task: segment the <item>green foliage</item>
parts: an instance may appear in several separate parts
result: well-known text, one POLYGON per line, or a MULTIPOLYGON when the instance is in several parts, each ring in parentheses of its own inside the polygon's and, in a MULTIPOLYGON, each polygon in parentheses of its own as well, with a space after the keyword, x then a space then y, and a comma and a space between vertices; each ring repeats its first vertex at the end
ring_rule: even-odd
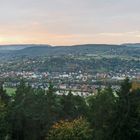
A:
POLYGON ((58 95, 54 94, 53 86, 51 85, 49 86, 49 90, 47 91, 45 91, 41 89, 34 90, 23 81, 22 81, 18 87, 14 98, 14 102, 12 102, 10 110, 10 117, 12 132, 11 131, 11 136, 13 140, 20 139, 20 140, 24 139, 29 140, 33 139, 34 140, 38 139, 43 138, 46 133, 53 123, 58 120, 59 116, 59 114, 58 114, 60 110, 59 106, 60 106, 58 101, 57 103, 57 96, 58 95))
POLYGON ((120 90, 117 92, 118 96, 116 104, 115 113, 112 117, 112 125, 110 133, 113 140, 122 140, 126 139, 128 140, 137 139, 135 140, 140 139, 140 122, 139 124, 140 116, 139 112, 140 106, 140 91, 132 91, 131 88, 131 83, 128 78, 122 83, 120 90))
POLYGON ((83 98, 79 96, 75 96, 71 94, 71 92, 67 95, 62 95, 61 100, 61 106, 63 111, 62 114, 62 118, 65 119, 72 119, 76 118, 80 116, 86 116, 87 111, 87 107, 88 108, 84 99, 85 98, 83 98))
POLYGON ((109 87, 103 90, 99 90, 97 94, 90 96, 86 98, 78 96, 74 96, 71 92, 67 95, 58 96, 55 92, 53 85, 50 83, 48 90, 46 91, 39 88, 35 89, 32 88, 27 84, 23 81, 21 81, 20 85, 17 87, 15 95, 10 98, 7 94, 2 85, 0 87, 0 140, 10 139, 11 140, 44 140, 45 138, 49 140, 91 140, 89 139, 98 140, 139 140, 140 138, 140 90, 133 91, 131 88, 131 83, 128 78, 121 85, 121 87, 118 91, 114 91, 109 87))
POLYGON ((5 103, 0 99, 0 140, 5 140, 5 139, 8 135, 8 130, 9 128, 7 120, 7 111, 8 111, 5 103))
POLYGON ((4 91, 3 85, 4 84, 0 83, 0 99, 7 105, 10 99, 10 98, 7 94, 5 89, 4 91))
POLYGON ((8 103, 10 98, 9 97, 6 93, 7 92, 3 89, 3 85, 1 83, 0 88, 0 140, 5 140, 6 137, 8 137, 9 125, 8 120, 7 122, 8 107, 8 103))
POLYGON ((94 135, 93 133, 95 140, 100 140, 107 139, 108 135, 110 120, 111 116, 112 118, 115 102, 116 100, 112 90, 111 88, 106 88, 105 90, 101 91, 99 91, 97 95, 89 97, 88 99, 89 109, 89 121, 90 121, 92 126, 94 130, 94 135))
POLYGON ((91 131, 89 123, 86 120, 81 117, 78 119, 76 119, 72 121, 61 121, 53 125, 46 139, 47 140, 91 140, 92 138, 92 129, 91 131))

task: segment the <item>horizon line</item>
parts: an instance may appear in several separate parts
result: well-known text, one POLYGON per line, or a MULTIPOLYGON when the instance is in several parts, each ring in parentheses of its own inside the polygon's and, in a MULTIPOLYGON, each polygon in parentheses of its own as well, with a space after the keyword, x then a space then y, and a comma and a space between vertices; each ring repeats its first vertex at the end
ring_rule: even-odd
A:
POLYGON ((46 46, 44 45, 51 46, 72 46, 85 45, 120 45, 133 44, 140 44, 140 42, 128 42, 124 43, 85 43, 77 44, 63 45, 55 45, 44 43, 11 43, 7 44, 9 43, 5 44, 0 44, 0 46, 15 46, 24 45, 22 46, 27 45, 39 45, 44 46, 42 45, 46 46))

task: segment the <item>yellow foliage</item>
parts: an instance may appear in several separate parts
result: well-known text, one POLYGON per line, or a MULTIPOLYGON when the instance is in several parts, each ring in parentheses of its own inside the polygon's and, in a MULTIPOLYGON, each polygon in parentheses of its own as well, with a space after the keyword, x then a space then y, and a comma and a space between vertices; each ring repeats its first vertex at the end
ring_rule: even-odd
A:
POLYGON ((132 84, 132 90, 140 89, 140 82, 136 81, 133 81, 132 84))
POLYGON ((82 140, 82 139, 86 140, 90 140, 92 136, 92 131, 89 126, 89 123, 84 118, 80 117, 80 118, 73 120, 70 121, 66 120, 62 120, 59 122, 54 124, 49 132, 48 136, 47 136, 46 140, 73 140, 71 139, 76 140, 82 140))

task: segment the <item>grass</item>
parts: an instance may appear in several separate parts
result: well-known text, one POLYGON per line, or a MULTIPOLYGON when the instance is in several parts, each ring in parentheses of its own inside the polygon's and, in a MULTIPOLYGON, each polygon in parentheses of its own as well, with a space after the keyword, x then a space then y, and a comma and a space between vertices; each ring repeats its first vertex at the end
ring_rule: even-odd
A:
POLYGON ((9 96, 11 96, 15 94, 16 88, 5 88, 6 91, 9 96))

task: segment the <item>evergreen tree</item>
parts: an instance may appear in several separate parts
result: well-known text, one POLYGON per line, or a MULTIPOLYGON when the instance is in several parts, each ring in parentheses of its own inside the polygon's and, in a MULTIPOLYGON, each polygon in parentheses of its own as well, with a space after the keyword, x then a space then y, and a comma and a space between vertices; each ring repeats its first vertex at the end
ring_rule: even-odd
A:
POLYGON ((8 111, 8 106, 10 99, 8 95, 6 94, 6 90, 3 89, 3 83, 1 83, 0 86, 0 140, 5 140, 6 138, 7 136, 8 138, 9 128, 9 124, 7 119, 8 111))
POLYGON ((76 96, 71 93, 71 91, 67 94, 69 95, 62 95, 61 100, 61 106, 63 111, 62 114, 62 118, 65 119, 72 119, 76 118, 80 116, 86 116, 87 110, 88 110, 87 107, 85 100, 85 99, 79 96, 76 96))
POLYGON ((111 88, 106 88, 105 90, 101 91, 99 91, 96 95, 88 97, 89 111, 89 120, 94 131, 93 135, 95 140, 108 140, 108 134, 110 130, 109 129, 110 121, 112 117, 115 104, 115 97, 113 92, 111 88))
POLYGON ((3 82, 0 82, 0 98, 7 106, 10 99, 11 98, 7 95, 6 90, 4 90, 3 86, 3 82))
POLYGON ((137 92, 131 90, 131 83, 127 77, 124 82, 121 84, 121 88, 120 89, 117 93, 118 96, 116 104, 116 111, 114 115, 113 114, 112 123, 111 134, 112 140, 122 140, 126 139, 128 140, 137 139, 135 140, 140 139, 140 122, 139 124, 140 118, 140 110, 139 112, 140 106, 140 93, 138 90, 137 92))
POLYGON ((9 129, 9 125, 7 119, 7 114, 8 110, 6 105, 0 98, 0 140, 5 140, 6 138, 7 136, 8 138, 9 129))

